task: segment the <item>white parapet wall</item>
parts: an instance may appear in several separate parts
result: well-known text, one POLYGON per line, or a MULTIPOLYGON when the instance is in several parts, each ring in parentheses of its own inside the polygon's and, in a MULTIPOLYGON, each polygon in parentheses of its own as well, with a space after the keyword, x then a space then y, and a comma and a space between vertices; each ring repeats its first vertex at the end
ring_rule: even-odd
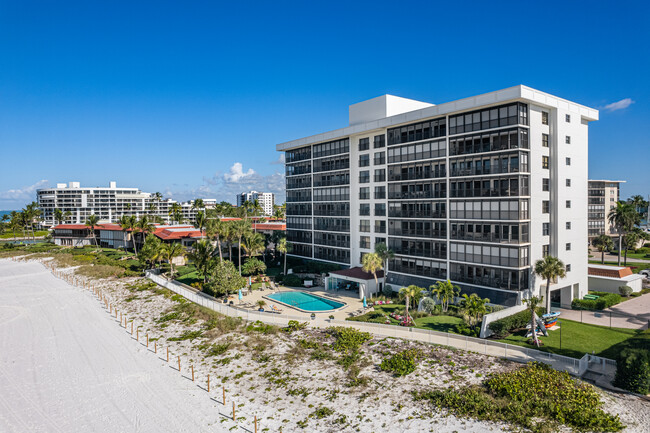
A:
POLYGON ((484 315, 481 327, 480 338, 486 338, 493 334, 492 333, 487 326, 492 322, 513 315, 522 311, 526 310, 527 306, 523 304, 511 307, 498 311, 484 315))

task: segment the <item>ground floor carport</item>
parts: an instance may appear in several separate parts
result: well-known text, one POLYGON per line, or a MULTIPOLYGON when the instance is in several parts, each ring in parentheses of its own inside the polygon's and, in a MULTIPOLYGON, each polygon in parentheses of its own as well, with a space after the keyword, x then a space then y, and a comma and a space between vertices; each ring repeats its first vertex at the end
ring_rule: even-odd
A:
POLYGON ((337 291, 341 290, 352 291, 357 291, 360 300, 364 297, 368 299, 377 294, 380 294, 383 287, 383 279, 384 275, 383 270, 377 271, 377 282, 371 273, 365 271, 360 267, 353 268, 336 271, 331 271, 325 279, 325 291, 337 291))

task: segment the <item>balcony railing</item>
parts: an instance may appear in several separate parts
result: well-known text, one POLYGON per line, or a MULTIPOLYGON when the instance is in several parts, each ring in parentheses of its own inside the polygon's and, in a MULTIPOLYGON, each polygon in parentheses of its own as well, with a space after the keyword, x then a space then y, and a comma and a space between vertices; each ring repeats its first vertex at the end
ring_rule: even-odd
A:
POLYGON ((446 218, 446 212, 442 211, 405 211, 398 209, 389 208, 389 217, 404 218, 438 218, 442 219, 446 218))
POLYGON ((477 167, 470 169, 451 169, 451 177, 462 176, 485 175, 494 174, 501 174, 518 173, 522 172, 526 173, 529 169, 528 164, 521 164, 517 166, 494 166, 487 168, 481 167, 477 167))
POLYGON ((458 232, 452 231, 450 237, 452 239, 473 241, 482 242, 488 242, 501 243, 514 244, 525 243, 529 242, 529 234, 521 234, 516 238, 511 236, 509 237, 498 236, 493 233, 476 233, 458 232))
POLYGON ((446 238, 446 230, 419 230, 415 229, 411 230, 410 229, 406 229, 390 228, 388 234, 392 236, 401 236, 416 237, 439 238, 446 238))

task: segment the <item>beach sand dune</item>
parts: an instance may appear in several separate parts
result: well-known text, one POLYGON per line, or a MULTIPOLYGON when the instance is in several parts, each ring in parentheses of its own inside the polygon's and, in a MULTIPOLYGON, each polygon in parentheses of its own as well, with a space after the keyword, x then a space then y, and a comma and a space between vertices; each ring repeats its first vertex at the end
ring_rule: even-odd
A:
POLYGON ((192 382, 133 339, 106 314, 89 291, 73 287, 56 278, 39 263, 0 260, 0 432, 180 432, 227 431, 233 424, 222 421, 223 406, 210 399, 192 382))

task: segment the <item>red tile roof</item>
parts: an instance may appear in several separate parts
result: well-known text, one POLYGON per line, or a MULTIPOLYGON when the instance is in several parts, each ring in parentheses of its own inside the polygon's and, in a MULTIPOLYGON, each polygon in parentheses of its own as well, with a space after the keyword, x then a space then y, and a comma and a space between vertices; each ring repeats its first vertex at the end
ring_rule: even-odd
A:
MULTIPOLYGON (((373 274, 365 271, 360 267, 356 267, 348 269, 333 271, 328 272, 331 274, 335 274, 335 276, 341 276, 346 277, 363 280, 375 280, 373 274)), ((377 279, 383 278, 384 274, 383 270, 376 271, 377 279)))
POLYGON ((611 269, 606 269, 603 267, 594 267, 590 266, 588 269, 588 275, 599 276, 603 277, 616 278, 622 278, 633 274, 633 273, 630 267, 614 267, 611 269))
POLYGON ((281 223, 272 222, 268 223, 257 223, 253 224, 254 229, 261 230, 279 230, 283 231, 286 230, 286 223, 281 223))
MULTIPOLYGON (((60 224, 51 228, 54 230, 65 230, 63 229, 70 230, 74 230, 87 229, 89 230, 90 228, 84 224, 60 224)), ((100 226, 96 226, 96 230, 98 227, 100 226)))
POLYGON ((176 240, 186 238, 199 238, 203 237, 202 233, 197 229, 192 228, 185 230, 183 229, 179 230, 169 229, 165 229, 161 231, 156 231, 154 234, 162 240, 176 240))

